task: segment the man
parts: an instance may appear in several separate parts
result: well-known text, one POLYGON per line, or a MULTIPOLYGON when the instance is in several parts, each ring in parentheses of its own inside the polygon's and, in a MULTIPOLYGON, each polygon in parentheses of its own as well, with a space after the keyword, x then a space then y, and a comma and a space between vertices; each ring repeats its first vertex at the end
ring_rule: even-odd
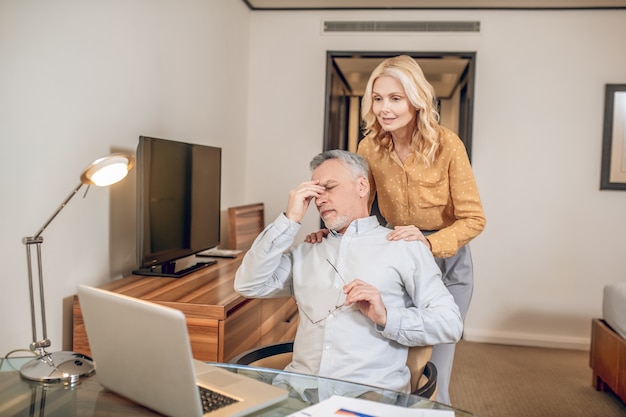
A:
POLYGON ((275 297, 294 296, 299 307, 300 319, 294 343, 293 359, 285 370, 351 381, 406 392, 410 392, 410 372, 406 365, 408 347, 456 342, 461 338, 462 324, 458 307, 442 282, 440 271, 427 247, 420 241, 388 241, 389 230, 380 225, 375 216, 369 216, 368 207, 369 186, 367 164, 360 156, 346 151, 333 150, 317 155, 311 162, 312 178, 290 192, 286 211, 261 233, 245 256, 235 278, 235 290, 246 297, 275 297), (330 234, 319 243, 303 243, 293 246, 301 221, 313 199, 330 234))

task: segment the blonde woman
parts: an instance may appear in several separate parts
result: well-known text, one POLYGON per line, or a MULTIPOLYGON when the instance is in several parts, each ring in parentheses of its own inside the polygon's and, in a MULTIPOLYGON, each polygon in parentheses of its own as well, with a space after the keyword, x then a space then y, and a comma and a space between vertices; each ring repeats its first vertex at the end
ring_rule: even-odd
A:
MULTIPOLYGON (((365 138, 359 143, 358 152, 368 162, 371 188, 370 205, 377 194, 380 212, 393 230, 387 237, 391 240, 420 240, 430 249, 442 271, 442 279, 458 305, 464 320, 469 307, 473 286, 473 272, 471 254, 467 244, 484 230, 486 221, 477 186, 465 147, 457 135, 440 125, 434 92, 416 61, 408 56, 398 56, 384 60, 371 74, 362 101, 362 115, 365 138)), ((455 349, 454 344, 434 346, 432 360, 438 371, 438 401, 450 404, 448 389, 455 349)))

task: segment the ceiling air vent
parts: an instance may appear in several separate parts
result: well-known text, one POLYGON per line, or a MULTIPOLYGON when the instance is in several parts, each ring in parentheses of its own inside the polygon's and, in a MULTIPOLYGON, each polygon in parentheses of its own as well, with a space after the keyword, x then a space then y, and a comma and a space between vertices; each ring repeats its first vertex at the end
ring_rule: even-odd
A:
POLYGON ((480 32, 480 22, 476 21, 377 21, 324 21, 324 32, 421 32, 480 32))

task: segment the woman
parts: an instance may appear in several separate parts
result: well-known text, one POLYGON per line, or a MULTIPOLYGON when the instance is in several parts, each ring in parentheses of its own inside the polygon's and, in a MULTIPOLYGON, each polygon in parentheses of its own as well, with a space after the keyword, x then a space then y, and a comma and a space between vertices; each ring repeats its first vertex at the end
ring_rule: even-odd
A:
MULTIPOLYGON (((442 279, 458 305, 464 320, 469 307, 473 286, 473 273, 471 255, 467 244, 484 229, 486 222, 477 186, 465 147, 457 135, 440 125, 434 92, 416 61, 408 56, 398 56, 384 60, 371 74, 362 101, 362 115, 365 137, 359 144, 358 153, 366 159, 370 167, 371 203, 377 194, 380 213, 394 230, 387 236, 391 240, 420 240, 431 250, 442 271, 442 279)), ((434 346, 432 360, 438 371, 438 401, 449 404, 449 384, 455 348, 454 344, 434 346)))

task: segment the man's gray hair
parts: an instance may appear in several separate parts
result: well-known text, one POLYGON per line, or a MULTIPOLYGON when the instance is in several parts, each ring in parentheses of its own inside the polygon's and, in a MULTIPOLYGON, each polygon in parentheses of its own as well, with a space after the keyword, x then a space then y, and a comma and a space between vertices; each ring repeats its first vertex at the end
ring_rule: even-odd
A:
POLYGON ((343 150, 336 149, 322 152, 313 158, 310 163, 311 172, 317 168, 323 163, 328 160, 335 159, 341 160, 346 167, 353 173, 355 178, 363 176, 368 177, 368 165, 364 158, 354 153, 343 150))

